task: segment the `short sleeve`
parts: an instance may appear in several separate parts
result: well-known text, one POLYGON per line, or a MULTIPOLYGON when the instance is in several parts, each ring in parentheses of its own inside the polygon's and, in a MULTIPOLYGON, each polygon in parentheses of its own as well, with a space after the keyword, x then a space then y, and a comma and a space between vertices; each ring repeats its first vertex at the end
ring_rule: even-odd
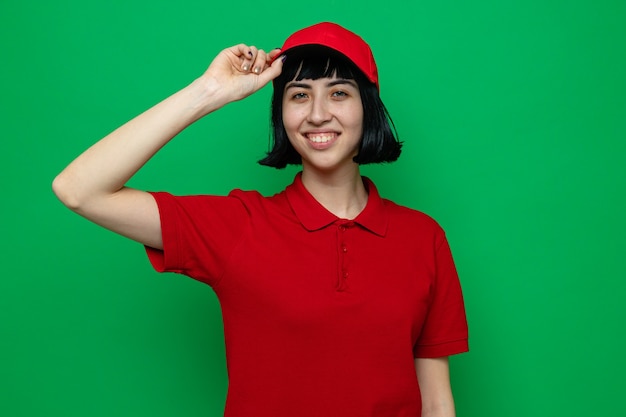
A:
POLYGON ((447 239, 442 231, 436 244, 435 261, 435 277, 432 297, 424 324, 419 338, 414 349, 414 357, 430 358, 446 356, 465 352, 469 350, 468 341, 468 328, 461 286, 447 239))
POLYGON ((162 232, 163 250, 146 247, 147 255, 154 269, 160 272, 173 272, 183 274, 213 286, 218 282, 234 249, 241 240, 249 225, 249 215, 241 199, 230 196, 174 196, 168 193, 158 192, 150 194, 155 198, 159 211, 162 232))

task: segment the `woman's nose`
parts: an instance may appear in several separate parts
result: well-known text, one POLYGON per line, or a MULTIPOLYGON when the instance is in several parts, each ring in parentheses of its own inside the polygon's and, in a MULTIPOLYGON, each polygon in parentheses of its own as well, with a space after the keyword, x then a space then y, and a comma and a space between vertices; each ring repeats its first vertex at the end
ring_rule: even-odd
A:
POLYGON ((319 98, 311 100, 311 105, 308 117, 309 122, 316 124, 321 124, 329 121, 332 117, 327 104, 325 100, 319 98))

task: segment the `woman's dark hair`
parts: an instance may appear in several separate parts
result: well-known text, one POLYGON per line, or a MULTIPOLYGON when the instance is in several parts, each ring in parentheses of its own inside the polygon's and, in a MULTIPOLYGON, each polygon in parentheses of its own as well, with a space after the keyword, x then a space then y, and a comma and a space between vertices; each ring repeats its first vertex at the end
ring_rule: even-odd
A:
POLYGON ((282 72, 273 82, 274 91, 271 103, 271 120, 273 135, 273 146, 265 158, 258 161, 260 164, 276 168, 284 168, 288 165, 297 165, 302 163, 301 158, 289 141, 282 121, 282 105, 285 85, 292 80, 315 79, 337 76, 335 77, 354 80, 359 88, 363 109, 363 135, 357 155, 353 159, 355 163, 362 164, 392 162, 398 159, 401 152, 402 143, 398 140, 396 130, 391 118, 380 97, 376 85, 369 81, 361 71, 348 59, 343 55, 327 47, 314 45, 308 45, 295 48, 287 53, 282 72))

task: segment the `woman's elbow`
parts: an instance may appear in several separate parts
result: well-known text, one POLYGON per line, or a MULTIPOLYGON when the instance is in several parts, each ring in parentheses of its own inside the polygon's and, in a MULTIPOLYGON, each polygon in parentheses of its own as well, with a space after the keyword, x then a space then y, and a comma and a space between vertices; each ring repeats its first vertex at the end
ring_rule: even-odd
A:
POLYGON ((65 172, 60 172, 54 179, 52 183, 52 189, 57 198, 68 208, 74 211, 79 211, 81 206, 81 201, 76 190, 76 186, 72 185, 72 181, 65 172))

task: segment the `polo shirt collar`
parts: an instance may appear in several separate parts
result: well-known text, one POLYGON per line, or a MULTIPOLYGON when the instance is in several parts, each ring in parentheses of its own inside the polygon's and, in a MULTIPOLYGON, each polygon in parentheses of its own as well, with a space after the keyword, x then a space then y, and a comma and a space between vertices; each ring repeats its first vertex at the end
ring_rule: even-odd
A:
MULTIPOLYGON (((296 216, 301 223, 307 230, 312 231, 321 229, 335 222, 345 220, 338 217, 329 211, 318 202, 303 185, 300 172, 296 176, 293 183, 286 188, 286 195, 290 205, 296 216)), ((362 212, 352 221, 380 236, 384 236, 386 234, 388 222, 388 214, 383 200, 379 195, 374 183, 368 177, 362 177, 366 188, 368 192, 368 200, 366 206, 362 212)))

